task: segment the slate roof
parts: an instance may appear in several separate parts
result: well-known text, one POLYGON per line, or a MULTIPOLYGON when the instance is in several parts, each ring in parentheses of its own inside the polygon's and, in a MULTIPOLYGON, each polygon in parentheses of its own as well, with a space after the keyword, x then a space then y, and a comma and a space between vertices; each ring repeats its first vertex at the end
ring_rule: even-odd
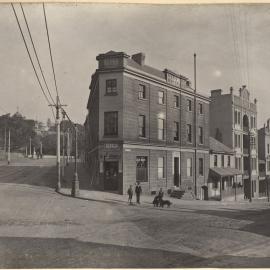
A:
POLYGON ((233 168, 229 167, 223 168, 225 167, 213 167, 215 168, 210 168, 210 174, 211 172, 213 173, 223 177, 223 176, 227 176, 242 175, 242 172, 240 170, 233 168))
POLYGON ((230 148, 225 145, 219 141, 212 137, 209 137, 209 143, 210 151, 214 152, 223 153, 232 154, 234 153, 233 149, 230 148))

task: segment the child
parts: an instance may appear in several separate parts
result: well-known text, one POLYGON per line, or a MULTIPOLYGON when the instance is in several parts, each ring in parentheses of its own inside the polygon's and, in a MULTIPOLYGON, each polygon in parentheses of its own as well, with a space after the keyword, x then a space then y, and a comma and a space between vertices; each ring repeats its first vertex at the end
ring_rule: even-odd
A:
POLYGON ((127 193, 129 197, 128 196, 128 201, 131 206, 132 202, 132 198, 133 194, 132 186, 131 184, 127 192, 127 193))

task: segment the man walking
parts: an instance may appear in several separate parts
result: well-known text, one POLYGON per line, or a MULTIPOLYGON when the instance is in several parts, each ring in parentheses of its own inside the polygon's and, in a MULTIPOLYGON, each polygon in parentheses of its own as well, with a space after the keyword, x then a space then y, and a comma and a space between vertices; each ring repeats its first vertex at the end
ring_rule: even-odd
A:
POLYGON ((132 204, 132 199, 133 193, 132 186, 131 184, 127 192, 128 194, 128 201, 131 206, 132 204))
POLYGON ((140 196, 142 192, 142 189, 139 182, 137 182, 135 189, 136 196, 136 200, 137 204, 140 204, 140 196))

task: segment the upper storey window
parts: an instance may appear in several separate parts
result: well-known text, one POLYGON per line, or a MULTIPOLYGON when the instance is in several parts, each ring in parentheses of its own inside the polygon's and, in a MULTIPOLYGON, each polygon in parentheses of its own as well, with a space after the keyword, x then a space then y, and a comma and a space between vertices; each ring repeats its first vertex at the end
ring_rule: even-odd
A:
POLYGON ((145 85, 139 84, 138 98, 141 99, 146 99, 146 89, 145 85))
POLYGON ((164 92, 165 91, 159 91, 158 94, 158 103, 160 104, 164 104, 165 103, 164 92))
POLYGON ((106 80, 106 94, 109 95, 113 95, 117 94, 117 80, 115 79, 110 79, 106 80))
POLYGON ((118 112, 114 111, 112 112, 104 112, 104 136, 117 136, 118 134, 118 112))
POLYGON ((192 101, 189 99, 187 99, 187 109, 188 111, 192 111, 192 101))

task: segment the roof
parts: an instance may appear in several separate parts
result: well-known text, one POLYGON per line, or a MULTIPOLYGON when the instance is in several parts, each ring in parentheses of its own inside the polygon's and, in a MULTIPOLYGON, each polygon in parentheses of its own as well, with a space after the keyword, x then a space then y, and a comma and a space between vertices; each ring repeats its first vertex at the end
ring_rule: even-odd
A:
POLYGON ((225 167, 213 167, 215 168, 210 168, 210 174, 211 172, 219 176, 224 177, 222 176, 227 176, 242 175, 242 172, 240 170, 233 168, 229 167, 223 168, 225 167))
POLYGON ((209 143, 210 151, 221 153, 233 154, 234 153, 233 149, 230 148, 225 145, 219 141, 212 137, 209 137, 209 143))
POLYGON ((139 64, 131 58, 128 58, 127 60, 127 64, 132 67, 140 70, 155 76, 160 78, 165 79, 165 75, 164 72, 161 71, 157 69, 147 65, 141 65, 139 64))

